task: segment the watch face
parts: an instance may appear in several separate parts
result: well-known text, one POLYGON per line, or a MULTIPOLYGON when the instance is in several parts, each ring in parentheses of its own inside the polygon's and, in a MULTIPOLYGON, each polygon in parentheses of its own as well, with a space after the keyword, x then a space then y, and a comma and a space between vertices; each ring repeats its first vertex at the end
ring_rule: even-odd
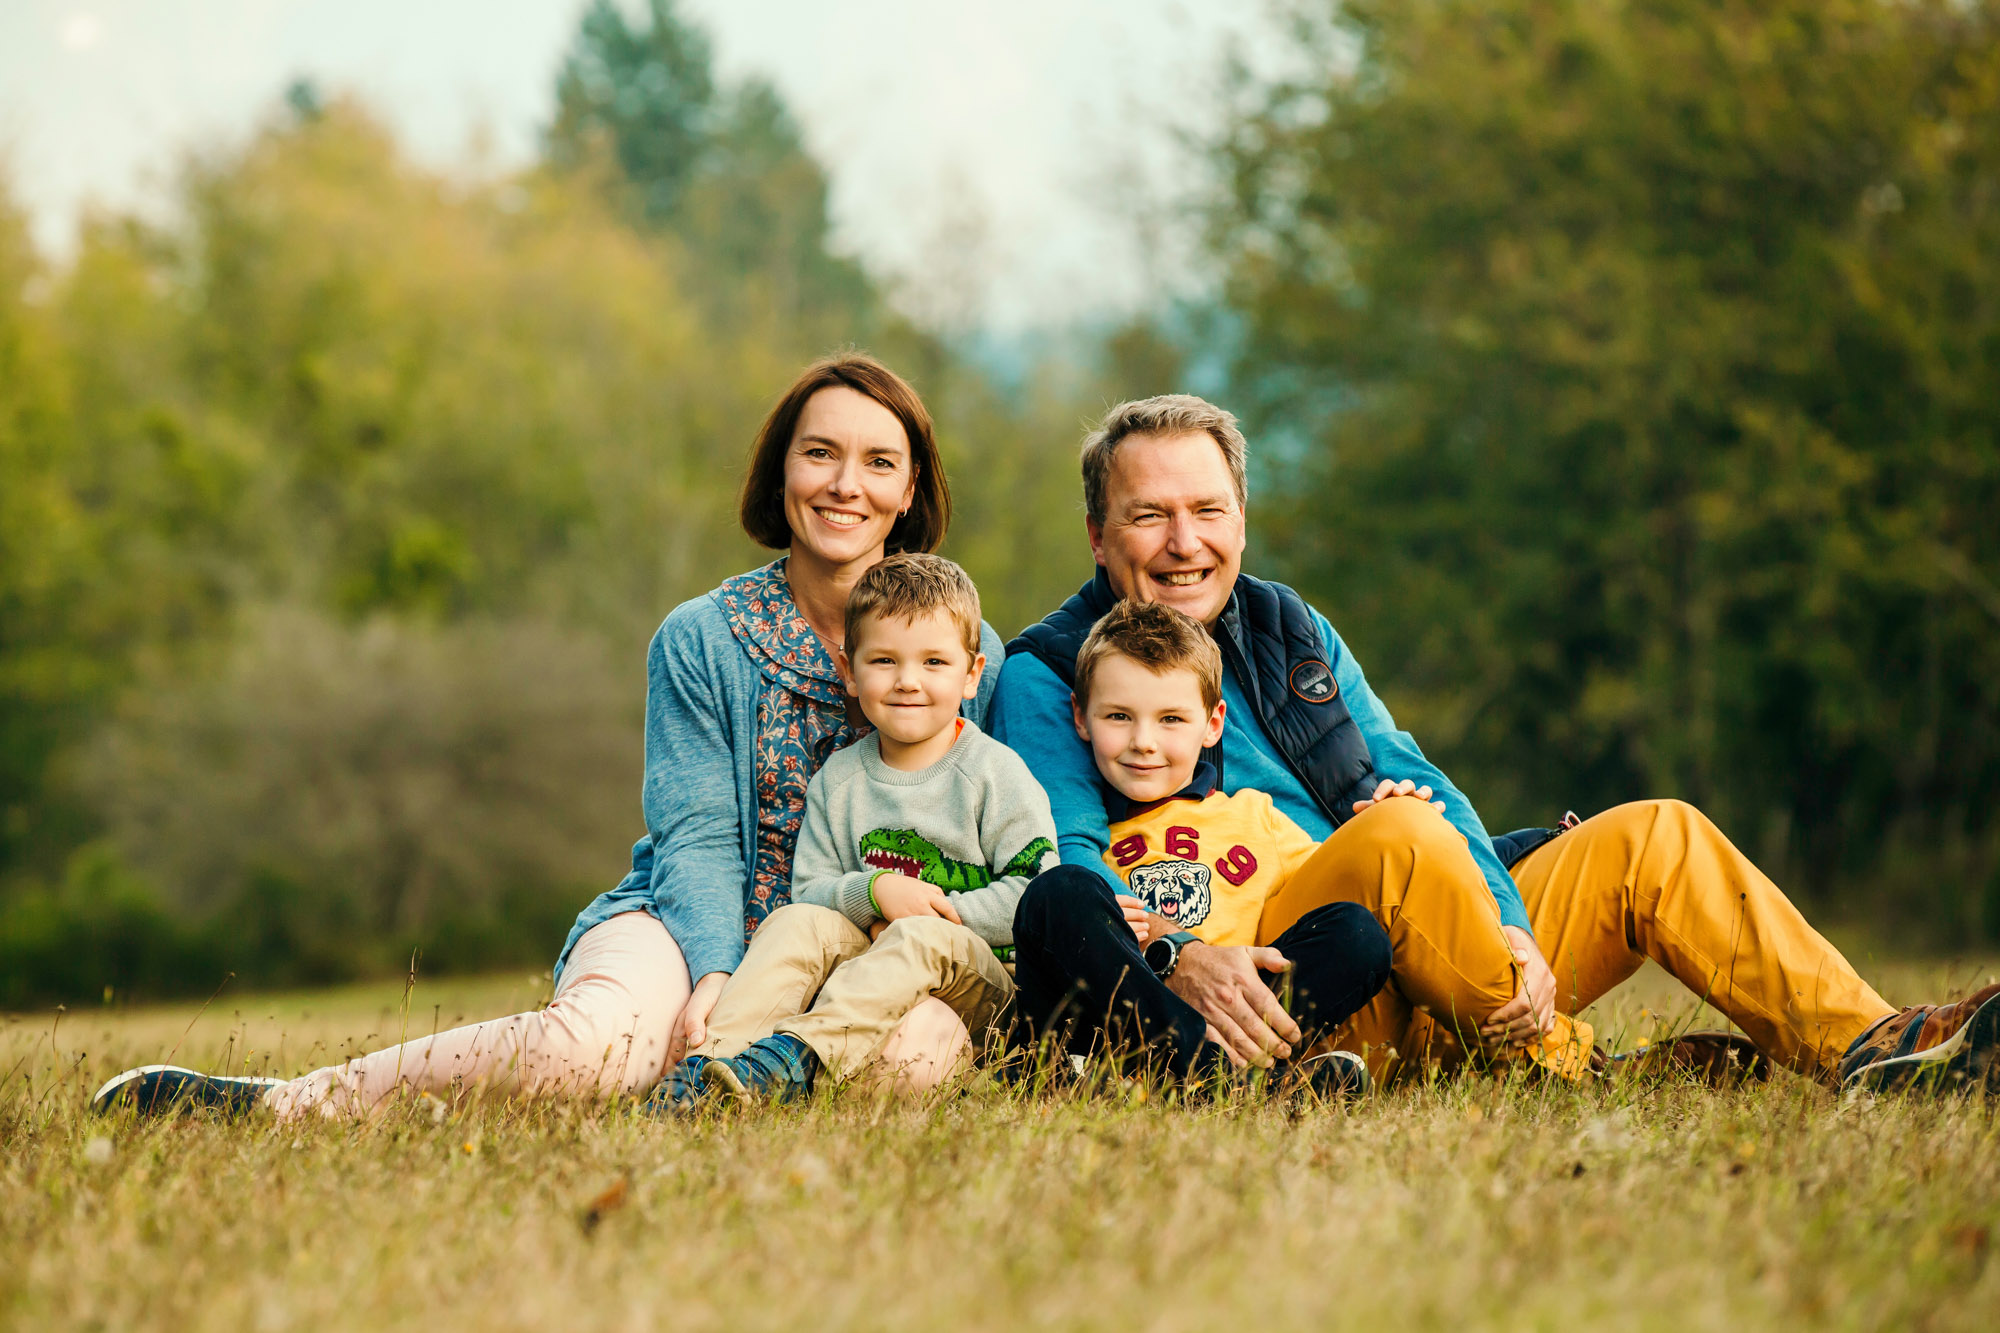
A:
POLYGON ((1167 936, 1149 942, 1144 952, 1144 957, 1149 967, 1157 974, 1164 974, 1177 960, 1179 949, 1177 942, 1167 936))

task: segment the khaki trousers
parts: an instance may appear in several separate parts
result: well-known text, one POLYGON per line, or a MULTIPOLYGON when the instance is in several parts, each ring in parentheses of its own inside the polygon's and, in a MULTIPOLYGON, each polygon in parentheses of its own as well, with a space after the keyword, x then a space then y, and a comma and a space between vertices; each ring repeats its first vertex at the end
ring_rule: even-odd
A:
MULTIPOLYGON (((1567 1076, 1577 1074, 1593 1037, 1589 1025, 1571 1018, 1652 960, 1733 1021, 1773 1060, 1807 1076, 1827 1079, 1851 1040, 1892 1010, 1765 876, 1699 811, 1681 801, 1634 802, 1602 813, 1539 848, 1512 869, 1537 940, 1557 979, 1558 1024, 1530 1058, 1567 1076)), ((1355 901, 1368 907, 1389 932, 1395 955, 1391 983, 1336 1035, 1334 1045, 1364 1054, 1377 1078, 1460 1065, 1478 1044, 1476 1025, 1515 994, 1521 981, 1492 899, 1461 834, 1425 802, 1394 797, 1345 823, 1266 905, 1259 938, 1273 938, 1299 916, 1326 901, 1355 901)))
POLYGON ((1014 984, 988 944, 970 929, 936 917, 908 917, 890 923, 875 942, 837 911, 807 904, 790 904, 771 914, 758 929, 738 970, 731 976, 709 1020, 709 1039, 693 1053, 717 1058, 737 1055, 752 1042, 780 1031, 797 1037, 813 1049, 827 1072, 844 1079, 863 1072, 882 1055, 891 1034, 909 1013, 932 996, 948 1005, 975 1039, 1013 998, 1014 984))

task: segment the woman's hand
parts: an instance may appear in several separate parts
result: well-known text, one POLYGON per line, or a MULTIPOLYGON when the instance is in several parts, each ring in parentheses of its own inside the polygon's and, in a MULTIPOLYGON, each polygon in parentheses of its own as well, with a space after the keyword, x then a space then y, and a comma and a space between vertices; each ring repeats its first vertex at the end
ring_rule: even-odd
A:
POLYGON ((689 1051, 702 1045, 708 1039, 707 1022, 731 974, 723 972, 711 972, 703 976, 695 985, 672 1035, 664 1068, 670 1070, 684 1059, 689 1051))
POLYGON ((892 921, 911 916, 932 916, 941 917, 955 924, 964 924, 942 889, 906 875, 892 873, 879 876, 873 882, 871 890, 877 910, 885 921, 892 921))

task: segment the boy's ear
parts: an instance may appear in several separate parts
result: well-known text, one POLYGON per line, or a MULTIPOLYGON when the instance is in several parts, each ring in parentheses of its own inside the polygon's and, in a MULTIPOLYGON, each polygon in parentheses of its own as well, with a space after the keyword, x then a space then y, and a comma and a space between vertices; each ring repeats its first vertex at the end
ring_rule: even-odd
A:
POLYGON ((1203 748, 1213 747, 1220 739, 1225 725, 1226 701, 1218 700, 1208 719, 1204 735, 1203 748))
POLYGON ((1073 691, 1070 697, 1073 725, 1079 738, 1088 744, 1091 739, 1087 728, 1082 708, 1073 691))
POLYGON ((973 657, 963 692, 963 698, 970 699, 976 697, 987 661, 985 654, 977 653, 973 657))
POLYGON ((847 694, 858 698, 858 689, 855 683, 850 659, 844 646, 834 649, 835 664, 847 694))

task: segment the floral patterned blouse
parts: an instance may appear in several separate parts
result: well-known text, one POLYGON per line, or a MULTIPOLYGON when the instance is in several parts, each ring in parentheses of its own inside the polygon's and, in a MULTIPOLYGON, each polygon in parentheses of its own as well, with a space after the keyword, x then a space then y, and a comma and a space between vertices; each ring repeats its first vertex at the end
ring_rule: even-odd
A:
POLYGON ((786 576, 787 559, 781 558, 766 566, 726 580, 714 594, 736 639, 764 675, 765 685, 757 703, 754 760, 757 807, 751 893, 745 904, 746 941, 770 913, 789 902, 793 855, 803 818, 809 781, 832 753, 869 733, 873 727, 849 719, 844 688, 830 654, 794 602, 786 576))

